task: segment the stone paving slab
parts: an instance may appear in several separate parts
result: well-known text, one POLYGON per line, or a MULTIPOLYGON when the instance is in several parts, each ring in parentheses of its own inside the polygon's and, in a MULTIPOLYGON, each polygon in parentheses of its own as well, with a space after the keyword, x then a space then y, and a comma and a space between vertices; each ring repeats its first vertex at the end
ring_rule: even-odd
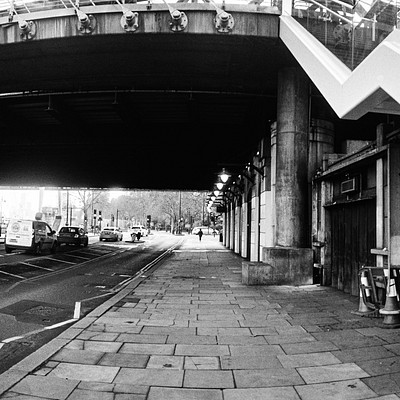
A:
POLYGON ((138 334, 129 333, 125 334, 119 334, 115 340, 119 342, 128 343, 133 343, 154 344, 166 344, 168 337, 168 335, 154 335, 138 334))
POLYGON ((51 359, 52 361, 65 362, 77 363, 82 364, 90 364, 94 365, 98 363, 105 353, 96 351, 84 350, 77 350, 65 348, 55 354, 51 359))
POLYGON ((82 340, 101 341, 101 342, 108 341, 115 341, 119 334, 114 332, 108 332, 110 333, 104 332, 100 332, 84 331, 75 337, 78 340, 82 340))
POLYGON ((183 385, 184 387, 195 388, 216 388, 214 389, 235 388, 232 371, 202 370, 186 370, 185 373, 183 385))
POLYGON ((221 364, 221 369, 225 370, 240 369, 257 369, 278 368, 282 368, 282 365, 277 356, 271 355, 266 356, 264 355, 252 355, 244 356, 241 355, 237 356, 220 356, 221 364))
POLYGON ((354 362, 365 361, 384 358, 388 358, 392 357, 398 353, 393 353, 393 349, 388 346, 375 346, 371 347, 368 347, 360 350, 359 348, 352 349, 348 349, 337 351, 333 351, 332 354, 343 363, 350 362, 354 362))
POLYGON ((251 346, 247 345, 229 345, 230 352, 232 356, 246 357, 251 356, 261 356, 268 357, 274 355, 284 354, 284 353, 281 347, 277 345, 271 345, 265 344, 267 345, 261 344, 263 345, 255 345, 251 346))
POLYGON ((114 383, 121 383, 137 385, 157 386, 176 387, 182 387, 184 372, 179 370, 153 369, 143 369, 121 368, 115 378, 114 383))
POLYGON ((13 392, 9 392, 4 395, 0 397, 3 399, 7 399, 22 400, 42 400, 45 398, 43 397, 39 397, 30 395, 26 395, 18 394, 13 392))
POLYGON ((206 357, 186 356, 185 358, 184 365, 184 369, 204 370, 217 370, 221 369, 220 366, 220 358, 218 357, 206 357))
MULTIPOLYGON (((168 335, 167 342, 169 344, 177 344, 200 345, 217 344, 217 338, 216 336, 197 335, 182 335, 176 334, 178 335, 171 334, 173 335, 168 335)), ((218 342, 218 343, 223 344, 224 344, 219 341, 218 342)))
POLYGON ((5 392, 12 387, 17 383, 23 379, 27 374, 27 372, 23 371, 13 370, 11 369, 1 374, 0 379, 0 394, 5 392))
POLYGON ((111 366, 119 367, 140 368, 145 368, 148 362, 150 356, 146 355, 123 353, 105 353, 104 355, 98 363, 98 365, 111 366))
POLYGON ((218 335, 217 338, 219 344, 236 345, 263 345, 268 344, 264 336, 234 335, 218 335))
POLYGON ((12 390, 13 392, 29 396, 35 396, 40 397, 44 394, 46 398, 63 400, 67 398, 79 383, 79 380, 68 379, 64 379, 56 377, 46 377, 30 375, 25 378, 14 386, 12 390))
POLYGON ((313 353, 290 355, 278 355, 277 358, 280 362, 284 368, 290 368, 307 367, 328 365, 333 364, 338 364, 342 361, 333 354, 334 353, 328 352, 323 352, 321 353, 313 353))
POLYGON ((121 347, 119 353, 142 354, 146 354, 150 355, 153 354, 166 355, 170 355, 174 354, 175 345, 171 344, 156 344, 150 343, 152 344, 140 343, 124 343, 121 347))
POLYGON ((274 387, 272 388, 267 388, 245 389, 227 389, 223 391, 224 396, 224 400, 265 400, 269 399, 290 400, 300 400, 300 398, 292 387, 274 387))
POLYGON ((257 370, 253 369, 237 370, 233 371, 237 388, 256 388, 280 386, 292 386, 302 384, 304 383, 304 381, 295 369, 275 368, 268 369, 263 369, 257 370))
POLYGON ((357 364, 365 371, 372 376, 376 375, 391 374, 400 372, 400 356, 394 356, 396 357, 385 358, 372 360, 362 361, 358 361, 357 364))
POLYGON ((123 343, 117 342, 108 342, 93 340, 72 340, 70 343, 66 344, 65 348, 77 350, 82 350, 96 352, 107 352, 116 353, 122 347, 123 343))
POLYGON ((394 393, 400 393, 400 373, 396 373, 394 374, 390 374, 377 376, 366 378, 362 380, 369 388, 379 395, 388 395, 394 393))
POLYGON ((218 242, 207 238, 200 244, 188 237, 179 252, 175 252, 139 284, 132 283, 48 344, 0 376, 0 398, 26 399, 105 400, 267 400, 367 399, 396 400, 400 390, 400 330, 381 329, 379 320, 356 316, 351 312, 357 309, 359 300, 332 288, 315 285, 296 286, 246 286, 241 283, 241 258, 228 251, 218 242), (56 384, 47 392, 47 385, 55 380, 56 384))
POLYGON ((177 344, 175 351, 175 355, 198 356, 214 356, 229 355, 230 353, 228 345, 193 345, 177 344))
POLYGON ((159 400, 163 399, 174 400, 223 400, 222 394, 222 390, 204 389, 178 389, 168 388, 152 387, 149 393, 148 400, 159 400))
POLYGON ((119 371, 119 367, 104 366, 98 365, 86 365, 70 363, 60 363, 49 373, 48 377, 56 377, 63 378, 67 380, 82 380, 100 382, 113 382, 114 379, 119 371))
POLYGON ((304 385, 295 387, 301 398, 301 400, 319 400, 323 399, 336 400, 363 400, 377 397, 375 392, 360 380, 347 380, 338 382, 304 385))
MULTIPOLYGON (((340 349, 337 346, 330 342, 320 342, 315 340, 311 342, 301 343, 302 342, 293 343, 281 343, 281 347, 284 352, 289 355, 309 353, 322 352, 329 352, 340 349)), ((267 337, 267 342, 269 339, 267 337)))
POLYGON ((153 355, 152 357, 151 355, 147 365, 147 368, 165 369, 171 370, 183 370, 184 366, 184 357, 182 356, 163 356, 153 355))
POLYGON ((296 369, 307 384, 312 384, 316 383, 338 381, 348 379, 364 378, 370 375, 362 369, 357 365, 353 363, 347 363, 345 364, 337 364, 321 366, 311 367, 304 367, 296 369))

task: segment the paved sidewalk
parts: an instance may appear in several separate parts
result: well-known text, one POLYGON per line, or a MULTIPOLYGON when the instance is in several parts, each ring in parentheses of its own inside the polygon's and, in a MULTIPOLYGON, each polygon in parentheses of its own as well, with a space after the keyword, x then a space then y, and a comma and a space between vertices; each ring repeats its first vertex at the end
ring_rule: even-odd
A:
POLYGON ((127 287, 49 343, 0 376, 0 398, 24 399, 113 400, 241 400, 291 399, 313 400, 330 399, 399 399, 400 393, 400 330, 381 328, 383 319, 362 317, 352 314, 358 307, 358 299, 331 288, 315 286, 292 287, 286 286, 246 286, 241 283, 241 258, 224 248, 217 237, 204 236, 200 243, 197 236, 188 236, 180 250, 176 251, 137 287, 127 287))

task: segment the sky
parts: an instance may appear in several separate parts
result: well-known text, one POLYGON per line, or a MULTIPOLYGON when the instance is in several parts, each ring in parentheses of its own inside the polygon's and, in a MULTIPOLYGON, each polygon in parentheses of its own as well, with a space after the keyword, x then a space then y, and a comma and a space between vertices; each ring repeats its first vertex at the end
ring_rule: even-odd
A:
MULTIPOLYGON (((33 219, 40 208, 40 201, 42 207, 59 208, 59 190, 55 189, 39 188, 20 188, 0 187, 0 220, 3 221, 11 218, 26 219, 33 219)), ((115 199, 126 192, 122 190, 116 189, 110 191, 110 199, 115 199)))

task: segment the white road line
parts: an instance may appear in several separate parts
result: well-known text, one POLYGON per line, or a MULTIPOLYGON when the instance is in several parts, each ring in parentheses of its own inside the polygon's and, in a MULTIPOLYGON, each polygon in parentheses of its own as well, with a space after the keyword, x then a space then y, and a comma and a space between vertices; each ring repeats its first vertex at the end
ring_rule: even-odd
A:
POLYGON ((53 261, 55 261, 61 263, 67 263, 65 264, 75 265, 76 263, 77 262, 68 261, 55 258, 50 259, 53 261))
POLYGON ((22 280, 28 279, 27 278, 14 274, 8 273, 4 271, 1 271, 0 269, 0 273, 11 276, 18 278, 22 280))
MULTIPOLYGON (((81 259, 85 260, 89 260, 90 259, 89 257, 85 257, 76 255, 68 255, 68 256, 81 259)), ((72 264, 76 264, 77 263, 69 262, 72 264)))
POLYGON ((26 265, 30 267, 41 269, 53 272, 55 270, 53 269, 48 268, 44 267, 43 267, 28 263, 29 262, 20 262, 17 264, 21 264, 26 265))

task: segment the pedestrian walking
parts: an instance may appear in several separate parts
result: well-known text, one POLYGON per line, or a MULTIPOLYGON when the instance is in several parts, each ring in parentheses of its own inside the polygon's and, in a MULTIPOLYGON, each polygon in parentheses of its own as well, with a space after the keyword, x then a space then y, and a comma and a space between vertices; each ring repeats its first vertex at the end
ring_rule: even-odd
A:
POLYGON ((201 241, 203 234, 202 230, 200 229, 198 233, 199 239, 199 241, 201 241))

